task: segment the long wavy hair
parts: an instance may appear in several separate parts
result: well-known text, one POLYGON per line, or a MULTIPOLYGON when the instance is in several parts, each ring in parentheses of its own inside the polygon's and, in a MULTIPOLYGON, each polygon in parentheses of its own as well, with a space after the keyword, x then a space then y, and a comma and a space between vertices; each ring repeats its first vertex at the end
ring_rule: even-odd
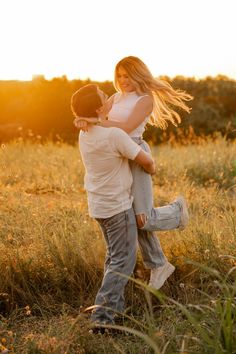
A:
POLYGON ((180 108, 189 113, 192 109, 184 102, 193 99, 193 97, 180 89, 175 89, 166 81, 154 78, 148 67, 138 57, 132 56, 128 56, 119 61, 115 67, 114 84, 116 90, 122 92, 118 80, 118 71, 121 66, 126 72, 137 93, 141 95, 145 93, 151 95, 153 99, 153 110, 150 118, 149 123, 162 129, 166 129, 168 125, 168 121, 177 126, 181 121, 180 115, 173 109, 173 106, 180 108))

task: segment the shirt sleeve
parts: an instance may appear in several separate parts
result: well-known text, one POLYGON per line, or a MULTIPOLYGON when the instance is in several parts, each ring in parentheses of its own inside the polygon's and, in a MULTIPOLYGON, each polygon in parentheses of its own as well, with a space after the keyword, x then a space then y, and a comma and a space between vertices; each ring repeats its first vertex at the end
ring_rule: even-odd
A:
POLYGON ((129 135, 122 130, 118 128, 110 128, 111 132, 110 136, 111 142, 115 150, 121 155, 129 159, 134 160, 138 154, 141 150, 141 147, 130 138, 129 135))

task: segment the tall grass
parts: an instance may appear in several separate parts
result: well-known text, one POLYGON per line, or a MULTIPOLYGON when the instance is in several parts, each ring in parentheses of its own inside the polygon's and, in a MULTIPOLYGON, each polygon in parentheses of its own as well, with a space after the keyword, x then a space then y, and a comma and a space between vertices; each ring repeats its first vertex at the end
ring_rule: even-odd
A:
POLYGON ((153 291, 144 285, 150 274, 144 267, 139 253, 134 282, 129 282, 126 293, 128 311, 124 320, 124 328, 136 336, 127 336, 121 331, 117 337, 95 338, 88 334, 89 323, 83 310, 92 304, 101 280, 103 271, 104 243, 98 225, 88 217, 86 195, 83 186, 84 171, 77 147, 59 143, 33 144, 29 142, 16 141, 2 146, 0 152, 0 339, 3 353, 6 347, 10 352, 23 353, 151 353, 235 353, 236 323, 236 269, 236 221, 235 217, 236 199, 236 142, 229 143, 222 138, 199 145, 179 146, 161 146, 153 149, 158 174, 153 179, 156 205, 162 205, 170 201, 178 194, 185 194, 189 205, 191 218, 189 226, 184 232, 175 231, 158 234, 168 259, 176 266, 176 271, 160 292, 153 291))

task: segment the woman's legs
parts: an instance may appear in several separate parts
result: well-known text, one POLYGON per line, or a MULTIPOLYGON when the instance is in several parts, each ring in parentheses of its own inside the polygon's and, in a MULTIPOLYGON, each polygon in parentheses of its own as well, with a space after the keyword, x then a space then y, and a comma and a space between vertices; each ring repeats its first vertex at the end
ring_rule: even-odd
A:
MULTIPOLYGON (((158 208, 153 208, 153 198, 152 181, 151 176, 144 171, 141 167, 131 160, 130 165, 133 177, 132 194, 134 198, 133 206, 135 213, 138 226, 140 228, 138 232, 138 242, 145 266, 149 269, 151 269, 151 274, 150 285, 160 288, 168 277, 175 269, 167 260, 161 247, 159 240, 154 231, 163 230, 169 230, 178 228, 180 224, 181 214, 181 209, 177 200, 166 206, 158 208)), ((150 148, 146 142, 139 143, 143 150, 150 153, 150 148)))
MULTIPOLYGON (((178 198, 173 202, 167 205, 162 207, 154 208, 153 203, 153 197, 152 180, 150 175, 143 170, 143 168, 133 161, 130 161, 130 166, 133 178, 132 190, 132 194, 134 198, 133 206, 136 217, 138 227, 143 228, 148 231, 165 231, 175 229, 179 227, 181 215, 181 205, 180 198, 178 198)), ((144 140, 140 145, 143 150, 150 153, 150 149, 148 145, 144 140)))
POLYGON ((165 256, 161 247, 159 239, 154 231, 152 232, 144 230, 138 229, 138 241, 143 260, 146 267, 151 270, 149 285, 157 289, 160 289, 169 276, 174 272, 175 268, 171 263, 169 263, 165 256))
POLYGON ((161 247, 160 241, 155 232, 152 232, 144 230, 138 229, 138 241, 140 249, 141 254, 145 265, 148 269, 152 269, 154 268, 163 266, 166 261, 166 258, 161 247))
POLYGON ((175 201, 165 206, 156 208, 152 208, 151 212, 147 215, 143 213, 141 218, 140 215, 136 216, 137 226, 143 230, 152 231, 165 231, 170 230, 177 229, 183 230, 186 226, 188 222, 189 218, 187 206, 184 196, 178 196, 175 201), (145 217, 142 216, 145 215, 145 217))

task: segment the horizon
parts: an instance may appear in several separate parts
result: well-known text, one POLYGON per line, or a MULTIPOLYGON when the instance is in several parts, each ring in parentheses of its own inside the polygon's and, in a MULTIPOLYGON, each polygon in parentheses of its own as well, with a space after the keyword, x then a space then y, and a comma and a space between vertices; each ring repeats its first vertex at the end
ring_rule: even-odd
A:
MULTIPOLYGON (((0 77, 0 82, 30 82, 40 80, 48 81, 52 81, 56 79, 64 79, 68 81, 87 81, 96 82, 100 83, 109 82, 113 83, 113 79, 111 79, 97 80, 90 77, 79 78, 81 77, 70 78, 65 74, 64 74, 60 76, 51 77, 47 77, 43 74, 38 74, 36 75, 32 75, 31 79, 13 79, 15 78, 7 79, 1 79, 0 77)), ((190 76, 186 76, 179 74, 176 75, 171 77, 171 76, 164 74, 159 75, 154 77, 158 79, 167 78, 171 80, 171 81, 176 79, 178 78, 182 78, 188 80, 200 81, 203 80, 203 81, 208 79, 219 80, 225 79, 228 81, 236 81, 236 77, 231 77, 227 75, 222 73, 219 73, 214 76, 210 75, 207 75, 203 77, 190 76)))

